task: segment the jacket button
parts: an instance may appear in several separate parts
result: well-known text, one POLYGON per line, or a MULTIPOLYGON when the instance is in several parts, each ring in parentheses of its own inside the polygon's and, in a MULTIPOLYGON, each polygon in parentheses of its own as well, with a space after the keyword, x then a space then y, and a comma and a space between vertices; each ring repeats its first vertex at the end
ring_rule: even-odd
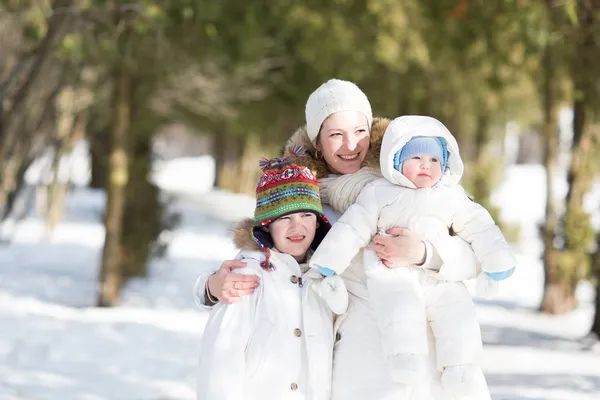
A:
POLYGON ((294 330, 294 335, 297 337, 301 337, 302 333, 301 329, 297 328, 295 329, 294 330))
POLYGON ((291 282, 295 284, 299 283, 298 282, 298 277, 296 275, 292 275, 290 279, 291 282))
POLYGON ((337 332, 335 338, 336 342, 341 340, 341 333, 339 332, 337 332))
POLYGON ((298 385, 295 383, 291 383, 290 387, 292 391, 296 391, 298 389, 298 385))

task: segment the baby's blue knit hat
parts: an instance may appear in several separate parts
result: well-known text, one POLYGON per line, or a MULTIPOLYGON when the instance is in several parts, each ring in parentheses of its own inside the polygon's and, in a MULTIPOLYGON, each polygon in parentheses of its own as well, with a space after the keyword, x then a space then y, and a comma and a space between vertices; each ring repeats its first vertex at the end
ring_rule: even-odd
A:
POLYGON ((446 170, 448 161, 448 152, 445 139, 441 137, 419 136, 415 136, 394 155, 394 168, 402 173, 402 162, 418 154, 428 154, 434 156, 440 161, 442 169, 442 173, 446 170))

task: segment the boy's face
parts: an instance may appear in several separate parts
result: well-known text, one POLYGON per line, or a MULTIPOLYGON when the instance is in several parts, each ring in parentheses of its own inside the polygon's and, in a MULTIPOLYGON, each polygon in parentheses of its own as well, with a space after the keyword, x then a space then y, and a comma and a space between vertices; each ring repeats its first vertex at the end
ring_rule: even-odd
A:
POLYGON ((289 214, 279 218, 270 224, 268 228, 274 243, 274 247, 280 252, 292 255, 296 260, 300 262, 304 260, 306 253, 315 236, 318 225, 317 217, 314 213, 306 212, 300 212, 289 214))
POLYGON ((438 183, 442 176, 441 163, 436 157, 426 154, 418 154, 406 160, 402 164, 402 174, 407 177, 410 181, 414 183, 417 188, 422 188, 431 187, 438 183))

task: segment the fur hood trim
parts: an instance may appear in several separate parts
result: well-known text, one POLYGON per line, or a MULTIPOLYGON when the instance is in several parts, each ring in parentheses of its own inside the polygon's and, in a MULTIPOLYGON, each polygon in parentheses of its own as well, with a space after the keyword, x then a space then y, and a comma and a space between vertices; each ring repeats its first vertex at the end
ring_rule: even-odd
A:
MULTIPOLYGON (((282 156, 290 156, 290 147, 295 144, 303 146, 306 152, 306 156, 302 158, 292 157, 294 163, 298 165, 308 167, 315 175, 319 179, 327 176, 331 173, 324 159, 316 157, 316 147, 310 140, 305 125, 295 131, 286 144, 282 152, 282 156)), ((384 132, 391 121, 389 119, 376 117, 373 121, 371 128, 370 141, 370 146, 362 166, 367 166, 379 171, 380 169, 380 150, 384 132)))
MULTIPOLYGON (((253 218, 247 218, 234 225, 232 232, 232 237, 235 247, 241 250, 254 251, 265 251, 265 249, 261 248, 254 238, 260 241, 262 245, 268 248, 273 248, 273 242, 269 233, 262 231, 263 227, 257 226, 253 218)), ((320 214, 316 214, 319 222, 314 239, 310 246, 310 249, 315 250, 326 235, 331 227, 331 225, 325 216, 320 214)))
POLYGON ((236 248, 243 250, 254 251, 263 251, 258 245, 252 238, 252 231, 256 224, 252 218, 248 218, 241 221, 234 226, 232 230, 232 236, 233 242, 236 248))

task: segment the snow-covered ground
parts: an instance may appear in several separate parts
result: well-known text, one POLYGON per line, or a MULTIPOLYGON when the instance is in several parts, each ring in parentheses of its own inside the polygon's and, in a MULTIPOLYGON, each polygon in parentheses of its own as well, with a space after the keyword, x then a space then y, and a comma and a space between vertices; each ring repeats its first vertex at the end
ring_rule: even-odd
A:
MULTIPOLYGON (((179 194, 174 207, 183 215, 182 223, 174 233, 166 259, 152 262, 149 279, 134 279, 123 289, 122 305, 112 309, 93 308, 103 231, 99 222, 104 200, 102 193, 78 187, 70 196, 65 217, 49 240, 40 220, 32 216, 21 221, 14 227, 12 244, 0 246, 0 400, 19 399, 142 400, 195 399, 195 370, 199 344, 207 314, 194 307, 191 288, 201 271, 218 267, 221 261, 235 254, 229 236, 230 223, 253 212, 253 198, 220 192, 206 192, 207 184, 198 178, 206 174, 207 162, 185 160, 155 173, 155 180, 179 194), (186 191, 186 182, 193 180, 193 189, 186 191), (179 181, 169 179, 169 173, 177 174, 179 181)), ((506 221, 522 224, 521 241, 516 247, 521 265, 512 279, 504 284, 500 298, 493 301, 478 301, 478 315, 481 321, 485 346, 484 365, 494 400, 572 400, 600 398, 600 349, 588 346, 579 339, 588 332, 593 314, 591 285, 582 282, 579 289, 580 305, 573 313, 554 317, 537 313, 536 308, 541 297, 543 280, 539 241, 535 237, 535 224, 543 217, 544 175, 536 165, 510 168, 494 197, 506 221)))

